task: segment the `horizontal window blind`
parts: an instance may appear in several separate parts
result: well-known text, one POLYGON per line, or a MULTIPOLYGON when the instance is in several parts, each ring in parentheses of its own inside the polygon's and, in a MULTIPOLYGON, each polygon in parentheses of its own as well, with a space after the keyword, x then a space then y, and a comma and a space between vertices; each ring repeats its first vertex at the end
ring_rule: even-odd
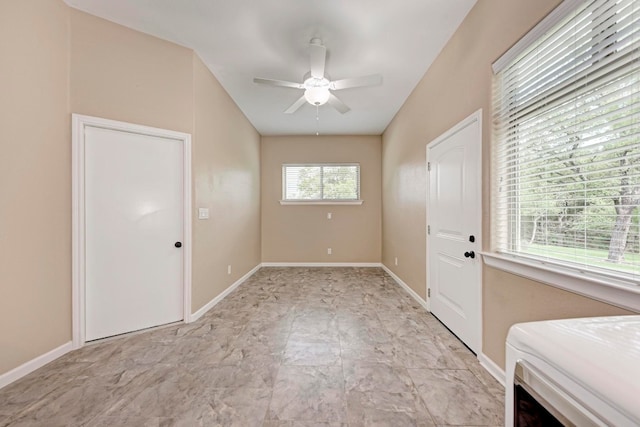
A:
POLYGON ((495 247, 499 252, 540 259, 582 270, 587 270, 638 281, 640 277, 640 67, 640 0, 590 0, 576 4, 572 13, 567 14, 508 63, 502 64, 494 79, 493 101, 494 143, 494 189, 492 234, 495 247))
POLYGON ((356 164, 299 164, 295 165, 285 164, 283 168, 283 200, 290 201, 320 201, 324 200, 339 201, 351 201, 360 199, 360 166, 356 164))

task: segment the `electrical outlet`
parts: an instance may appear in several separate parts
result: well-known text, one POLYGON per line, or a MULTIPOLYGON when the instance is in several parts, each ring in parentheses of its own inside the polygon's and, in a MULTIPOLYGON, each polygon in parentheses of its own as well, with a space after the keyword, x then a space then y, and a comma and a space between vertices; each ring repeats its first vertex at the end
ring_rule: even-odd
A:
POLYGON ((327 254, 330 255, 332 254, 332 249, 330 248, 327 249, 327 254))
POLYGON ((398 267, 398 259, 396 256, 394 262, 396 267, 397 265, 398 267))
POLYGON ((227 270, 227 274, 230 275, 231 275, 231 265, 228 265, 227 270))
POLYGON ((330 219, 328 220, 332 219, 332 213, 330 212, 328 213, 327 214, 327 219, 330 219))

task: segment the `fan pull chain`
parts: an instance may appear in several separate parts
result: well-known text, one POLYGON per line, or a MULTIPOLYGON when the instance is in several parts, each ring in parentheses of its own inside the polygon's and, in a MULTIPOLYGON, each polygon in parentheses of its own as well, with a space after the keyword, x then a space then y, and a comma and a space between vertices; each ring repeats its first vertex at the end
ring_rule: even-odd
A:
POLYGON ((319 105, 316 105, 316 117, 317 127, 316 136, 319 136, 319 105))

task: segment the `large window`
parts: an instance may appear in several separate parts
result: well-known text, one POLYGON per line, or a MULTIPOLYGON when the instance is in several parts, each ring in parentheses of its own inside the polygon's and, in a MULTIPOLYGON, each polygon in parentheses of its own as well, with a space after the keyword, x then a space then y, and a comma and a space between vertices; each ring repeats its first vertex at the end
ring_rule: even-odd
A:
POLYGON ((495 175, 493 222, 493 238, 498 252, 581 272, 594 273, 638 284, 640 273, 640 0, 591 0, 587 1, 566 1, 561 5, 565 10, 555 23, 542 31, 518 53, 495 63, 494 109, 495 175))
POLYGON ((286 164, 282 166, 283 182, 283 201, 298 202, 337 202, 360 201, 360 166, 356 164, 286 164))

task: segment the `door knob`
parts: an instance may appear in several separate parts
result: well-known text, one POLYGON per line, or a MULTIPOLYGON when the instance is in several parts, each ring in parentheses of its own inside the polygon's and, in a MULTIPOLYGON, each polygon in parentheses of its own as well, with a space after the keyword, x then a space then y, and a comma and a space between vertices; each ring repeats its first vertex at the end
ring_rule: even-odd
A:
POLYGON ((180 248, 182 245, 182 243, 178 241, 178 243, 177 241, 174 245, 176 248, 180 248))
POLYGON ((475 252, 473 251, 469 251, 471 252, 465 252, 464 255, 465 257, 474 259, 475 257, 475 252))

